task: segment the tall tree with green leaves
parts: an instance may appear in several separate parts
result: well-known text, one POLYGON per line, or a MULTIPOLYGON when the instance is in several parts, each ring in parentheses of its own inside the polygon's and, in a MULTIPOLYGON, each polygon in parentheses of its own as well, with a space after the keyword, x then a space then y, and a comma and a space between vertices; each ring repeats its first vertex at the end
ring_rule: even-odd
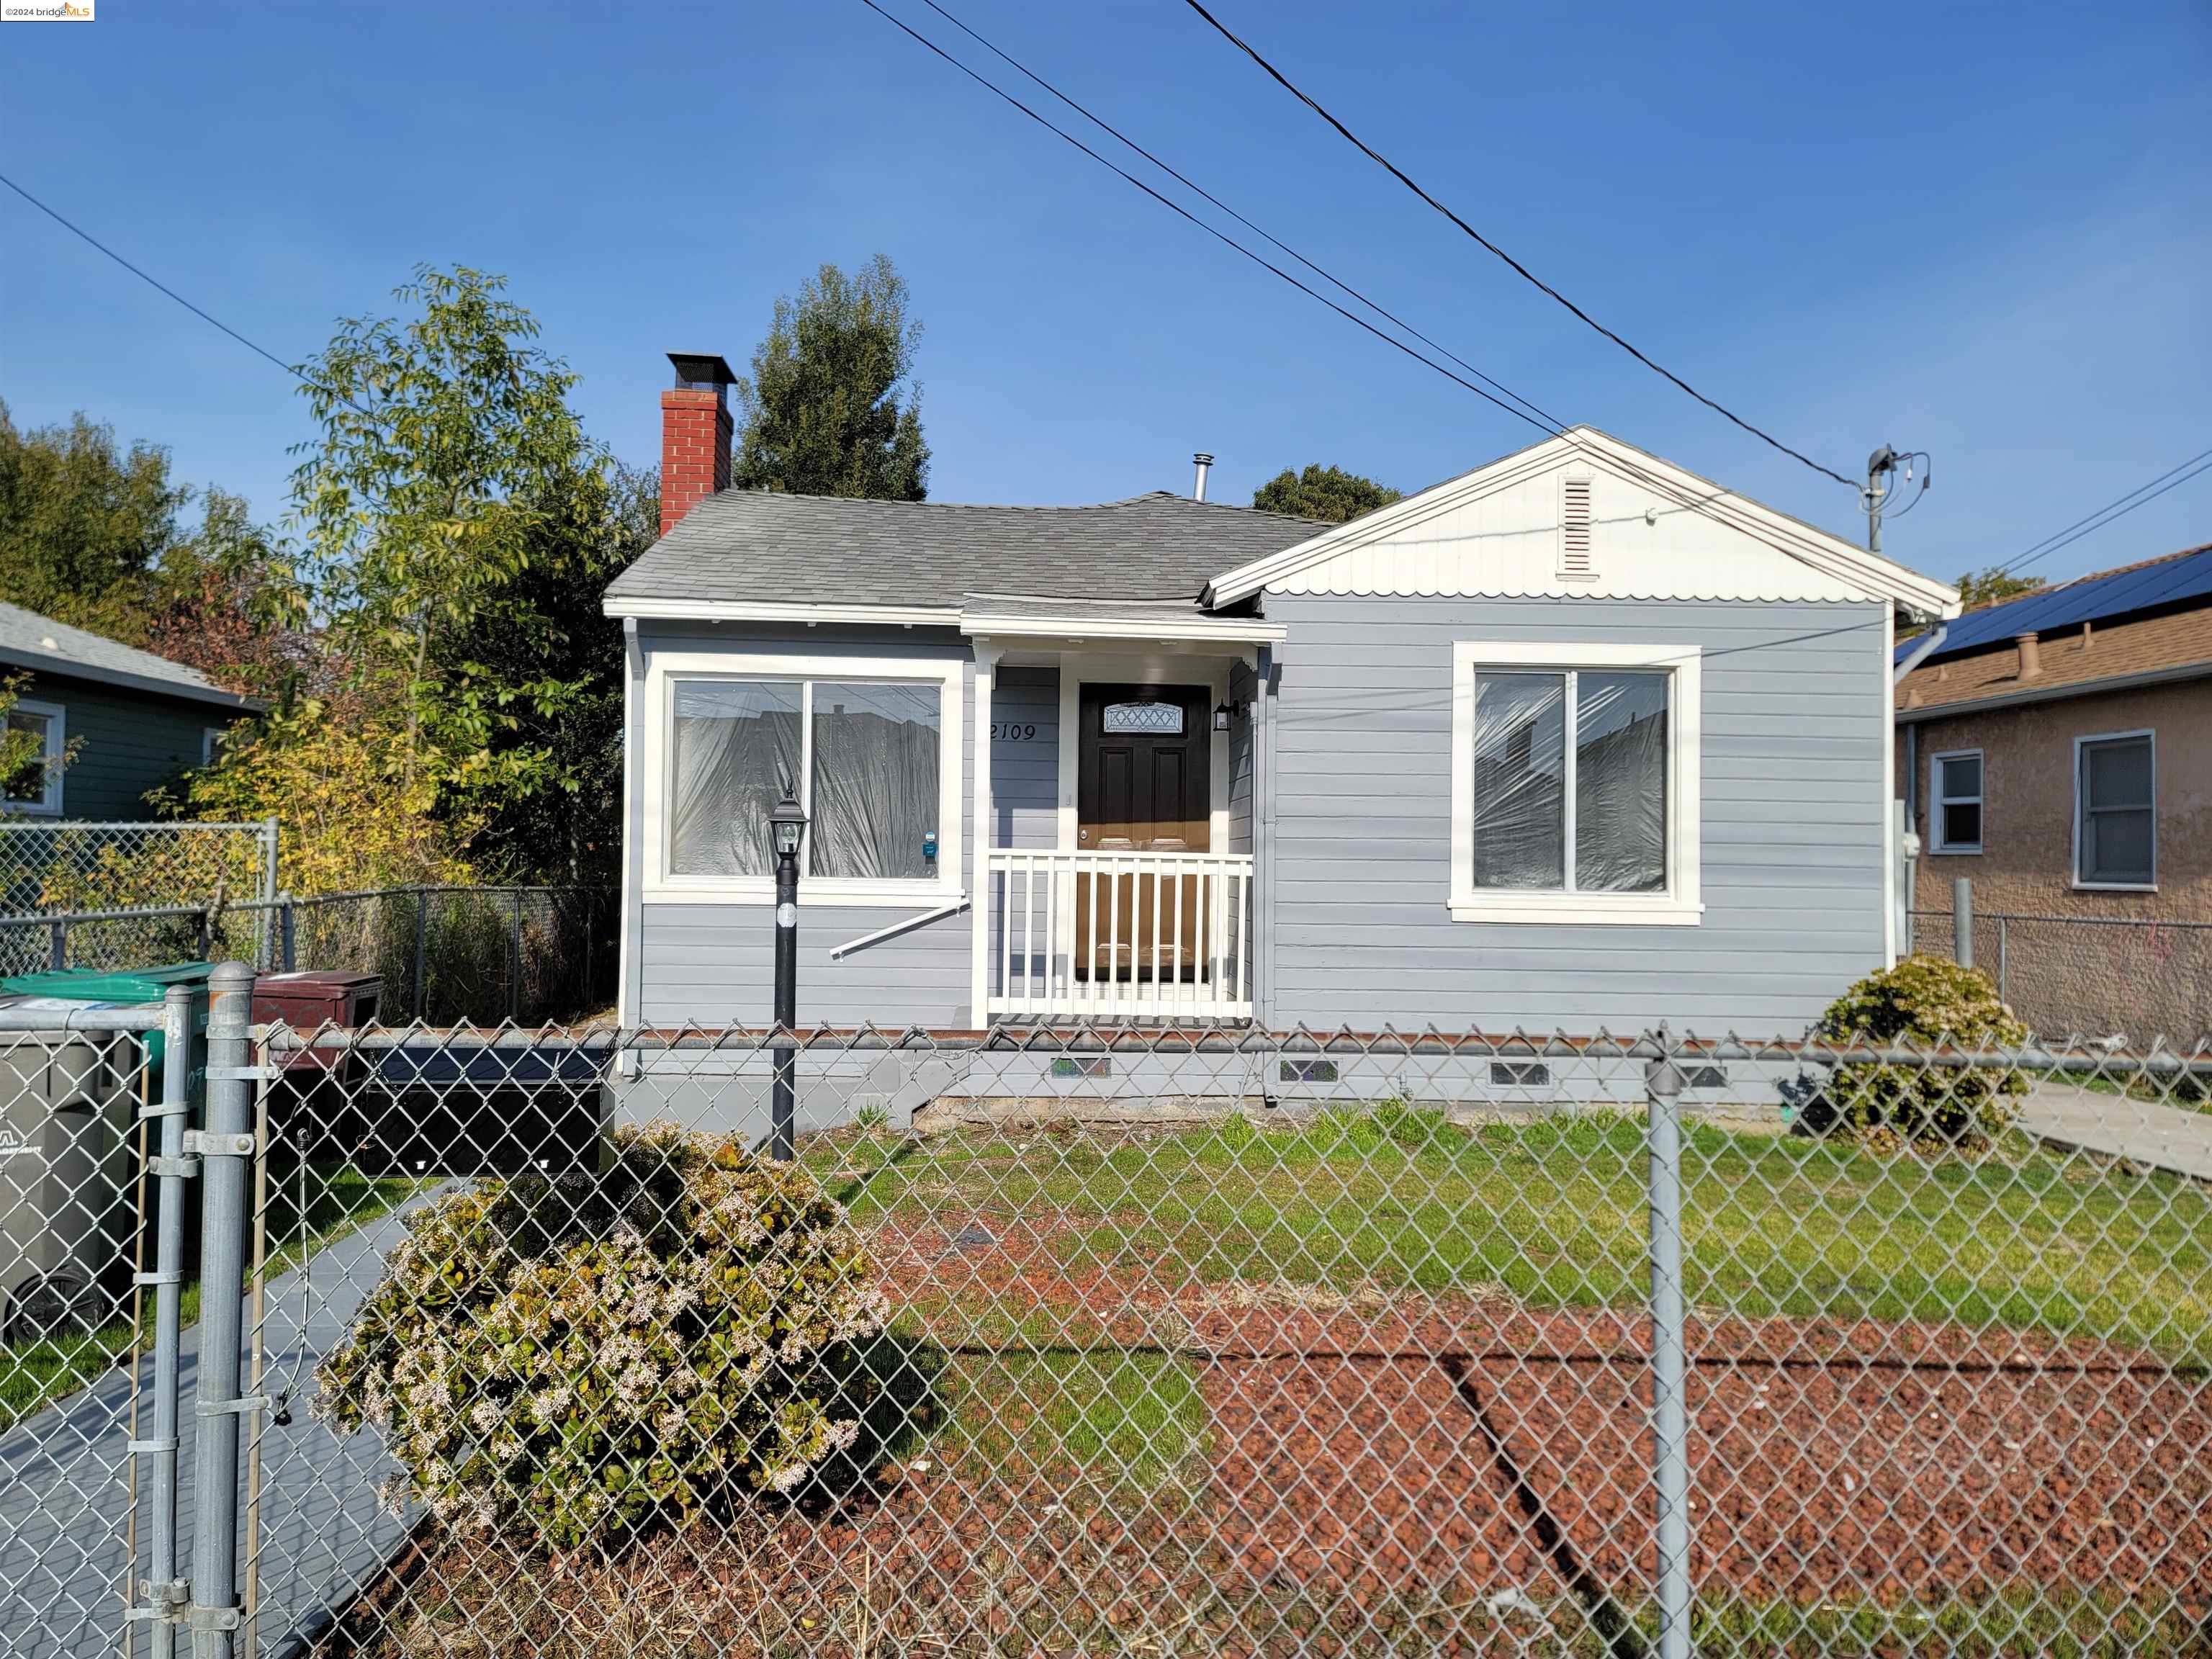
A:
POLYGON ((143 441, 119 447, 112 428, 78 412, 69 423, 21 431, 15 425, 4 404, 0 404, 0 597, 66 623, 105 632, 129 631, 153 570, 180 538, 179 517, 192 492, 171 480, 167 451, 143 441))
MULTIPOLYGON (((300 368, 321 433, 294 474, 294 497, 333 672, 326 694, 290 726, 301 744, 354 741, 374 756, 362 776, 382 776, 392 800, 449 824, 481 869, 495 874, 574 876, 586 860, 571 817, 603 811, 614 784, 604 730, 610 698, 619 701, 621 635, 599 611, 600 590, 637 544, 635 483, 625 487, 567 404, 577 377, 535 344, 539 325, 494 274, 422 265, 395 293, 409 314, 345 319, 325 349, 300 368)), ((447 861, 453 848, 395 831, 391 846, 422 848, 424 861, 447 861)), ((237 806, 234 775, 203 791, 237 806)), ((242 766, 258 758, 235 745, 242 766)))
POLYGON ((736 383, 744 419, 733 452, 732 480, 735 488, 868 499, 916 501, 925 499, 929 458, 920 418, 920 391, 911 375, 921 325, 908 320, 908 290, 887 257, 880 254, 852 276, 826 263, 797 295, 777 300, 769 333, 753 353, 750 374, 736 383))
POLYGON ((1255 491, 1253 505, 1255 508, 1332 523, 1344 523, 1402 499, 1401 491, 1336 466, 1314 464, 1297 472, 1286 469, 1255 491))

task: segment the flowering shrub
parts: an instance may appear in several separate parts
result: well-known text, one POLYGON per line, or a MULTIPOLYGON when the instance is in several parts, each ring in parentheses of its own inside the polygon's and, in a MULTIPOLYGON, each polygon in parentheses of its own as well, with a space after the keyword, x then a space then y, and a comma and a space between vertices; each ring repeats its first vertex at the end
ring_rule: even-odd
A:
MULTIPOLYGON (((1844 1134, 1879 1146, 1905 1142, 1938 1146, 1974 1146, 2004 1130, 2028 1084, 2022 1073, 1998 1069, 1860 1064, 1837 1066, 1824 1091, 1807 1106, 1807 1126, 1817 1131, 1844 1134)), ((2018 1047, 2028 1036, 1984 974, 1935 957, 1916 955, 1856 981, 1826 1011, 1815 1031, 1827 1040, 1930 1047, 1942 1042, 1969 1050, 2018 1047)))
POLYGON ((793 1494, 854 1449, 881 1389, 866 1352, 887 1323, 889 1307, 856 1230, 803 1170, 753 1158, 741 1145, 659 1127, 616 1132, 611 1158, 599 1170, 485 1181, 428 1207, 416 1221, 344 1339, 319 1368, 320 1414, 348 1429, 377 1428, 402 1467, 386 1495, 396 1505, 411 1498, 456 1527, 516 1528, 558 1550, 605 1540, 744 1492, 793 1494))

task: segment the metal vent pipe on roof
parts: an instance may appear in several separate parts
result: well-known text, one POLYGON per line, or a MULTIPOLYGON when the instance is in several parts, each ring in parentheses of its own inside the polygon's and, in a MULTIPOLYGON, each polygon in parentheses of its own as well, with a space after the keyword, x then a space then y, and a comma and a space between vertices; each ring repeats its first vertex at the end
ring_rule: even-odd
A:
POLYGON ((2036 678, 2039 673, 2039 651, 2038 635, 2033 632, 2025 632, 2014 636, 2019 655, 2018 678, 2024 680, 2036 678))
POLYGON ((1209 470, 1214 460, 1212 454, 1199 451, 1194 454, 1195 473, 1193 493, 1193 500, 1203 502, 1206 499, 1206 489, 1209 470))

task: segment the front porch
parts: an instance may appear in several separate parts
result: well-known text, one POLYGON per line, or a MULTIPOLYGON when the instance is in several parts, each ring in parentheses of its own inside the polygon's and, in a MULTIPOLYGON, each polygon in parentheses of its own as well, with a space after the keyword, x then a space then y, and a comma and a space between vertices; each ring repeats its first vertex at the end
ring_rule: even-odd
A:
MULTIPOLYGON (((1103 635, 1107 618, 1091 615, 1080 637, 1054 618, 1000 619, 999 633, 975 635, 975 751, 988 759, 974 769, 974 1006, 988 1022, 1083 1020, 1247 1024, 1257 1015, 1255 691, 1268 625, 1255 619, 1199 622, 1207 638, 1103 635)), ((1192 623, 1189 618, 1111 619, 1155 630, 1192 623)))

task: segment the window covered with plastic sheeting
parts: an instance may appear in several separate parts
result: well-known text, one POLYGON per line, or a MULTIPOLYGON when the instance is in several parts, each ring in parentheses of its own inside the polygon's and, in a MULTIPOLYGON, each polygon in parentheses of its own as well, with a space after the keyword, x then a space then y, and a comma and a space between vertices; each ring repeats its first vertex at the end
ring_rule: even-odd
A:
POLYGON ((1483 670, 1474 681, 1470 854, 1473 884, 1479 890, 1660 894, 1668 887, 1669 675, 1664 672, 1566 671, 1535 672, 1483 670))
POLYGON ((927 878, 934 874, 939 803, 941 696, 934 684, 820 683, 811 686, 811 874, 822 877, 927 878))
POLYGON ((802 684, 795 682, 686 680, 674 685, 674 750, 670 870, 678 875, 772 875, 775 863, 768 822, 787 778, 794 781, 800 776, 802 684))
POLYGON ((1599 672, 1582 670, 1575 676, 1575 890, 1652 893, 1667 885, 1668 675, 1661 672, 1599 672))
POLYGON ((1566 775, 1565 677, 1559 674, 1498 673, 1481 675, 1476 685, 1474 744, 1474 862, 1475 884, 1483 888, 1557 889, 1565 883, 1566 775))

